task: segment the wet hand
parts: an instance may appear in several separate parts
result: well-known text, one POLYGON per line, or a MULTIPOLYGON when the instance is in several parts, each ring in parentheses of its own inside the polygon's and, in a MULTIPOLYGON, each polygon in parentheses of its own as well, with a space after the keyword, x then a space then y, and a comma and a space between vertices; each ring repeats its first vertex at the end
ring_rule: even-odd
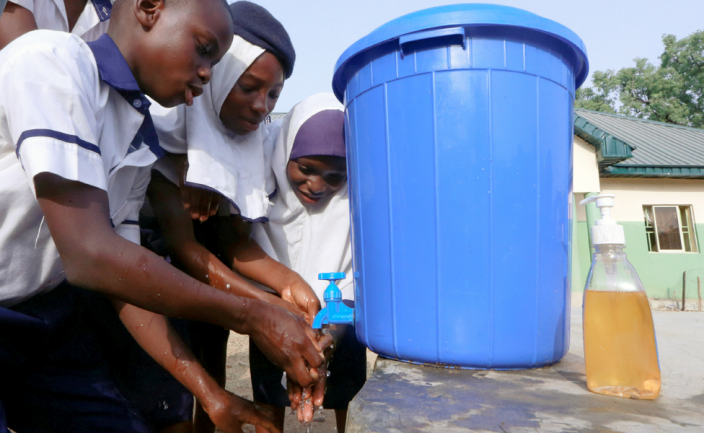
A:
POLYGON ((271 433, 282 433, 274 424, 272 415, 263 409, 258 407, 250 401, 243 399, 225 390, 221 390, 218 394, 214 396, 207 401, 201 402, 205 410, 213 422, 219 430, 225 433, 243 433, 242 426, 248 424, 262 427, 271 433))
POLYGON ((296 275, 295 279, 285 287, 281 294, 282 299, 291 303, 303 312, 307 323, 312 325, 316 315, 321 310, 320 302, 318 298, 311 288, 300 276, 296 275))
POLYGON ((331 358, 334 351, 334 342, 333 337, 328 333, 320 334, 318 344, 324 352, 325 360, 324 364, 320 368, 310 370, 311 375, 315 380, 313 385, 305 388, 287 379, 289 399, 291 403, 291 408, 296 411, 298 420, 303 423, 308 423, 312 421, 314 417, 315 408, 320 408, 323 404, 326 388, 326 383, 328 375, 327 366, 331 358))
POLYGON ((291 403, 291 408, 296 412, 297 418, 301 423, 310 423, 313 419, 315 408, 322 406, 324 394, 320 398, 318 404, 315 404, 312 397, 313 391, 313 387, 308 387, 304 388, 288 379, 288 387, 289 399, 291 403))
POLYGON ((288 377, 302 386, 311 386, 315 380, 308 367, 319 368, 323 361, 323 354, 318 344, 317 333, 306 323, 302 317, 295 315, 280 307, 260 302, 253 310, 249 322, 251 329, 249 335, 270 361, 286 371, 288 377))
POLYGON ((186 159, 179 167, 179 174, 181 198, 184 209, 189 210, 192 219, 202 222, 206 221, 209 217, 217 214, 220 200, 220 194, 203 188, 194 187, 186 185, 186 175, 188 168, 188 163, 186 159))
POLYGON ((323 402, 326 388, 326 384, 329 373, 327 368, 335 349, 334 339, 330 333, 324 333, 320 335, 318 343, 320 347, 323 351, 325 360, 322 366, 318 368, 313 376, 318 376, 309 393, 313 407, 319 407, 323 405, 323 402))

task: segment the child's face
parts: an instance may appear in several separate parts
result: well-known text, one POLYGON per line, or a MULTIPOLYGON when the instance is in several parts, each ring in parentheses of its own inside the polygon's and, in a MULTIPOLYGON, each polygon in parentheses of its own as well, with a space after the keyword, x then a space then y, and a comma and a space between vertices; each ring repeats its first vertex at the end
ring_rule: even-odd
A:
POLYGON ((288 161, 287 172, 288 179, 298 199, 305 205, 315 205, 323 199, 335 193, 344 187, 347 176, 346 171, 346 159, 341 157, 333 156, 307 156, 288 161))
POLYGON ((273 110, 284 85, 284 71, 278 59, 272 54, 265 51, 241 76, 228 95, 221 109, 220 118, 224 125, 231 131, 239 135, 245 135, 258 129, 260 124, 273 110))
POLYGON ((170 107, 184 103, 191 105, 194 98, 203 93, 203 86, 211 79, 211 69, 222 57, 232 43, 234 28, 226 8, 218 0, 175 2, 154 12, 153 25, 141 40, 139 46, 135 50, 135 56, 139 57, 135 74, 142 90, 163 106, 170 107))

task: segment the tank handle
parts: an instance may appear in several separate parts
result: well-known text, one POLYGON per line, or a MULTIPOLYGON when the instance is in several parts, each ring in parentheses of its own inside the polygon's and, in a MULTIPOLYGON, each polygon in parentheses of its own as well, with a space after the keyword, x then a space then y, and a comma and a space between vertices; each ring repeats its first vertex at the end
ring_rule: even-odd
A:
POLYGON ((412 42, 445 37, 461 37, 461 45, 466 51, 466 36, 464 27, 453 27, 449 28, 445 28, 428 30, 404 35, 399 38, 399 42, 401 54, 402 57, 408 54, 404 49, 405 45, 412 42))

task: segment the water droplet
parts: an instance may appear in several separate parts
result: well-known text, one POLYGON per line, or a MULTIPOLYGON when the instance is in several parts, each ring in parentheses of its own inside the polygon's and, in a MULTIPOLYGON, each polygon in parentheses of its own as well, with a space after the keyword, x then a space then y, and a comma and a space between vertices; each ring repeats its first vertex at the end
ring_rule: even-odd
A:
POLYGON ((227 284, 226 287, 228 289, 232 288, 231 287, 230 284, 227 284))
POLYGON ((160 294, 157 294, 158 297, 160 297, 160 294))
POLYGON ((140 327, 143 327, 143 324, 140 324, 140 327))
POLYGON ((210 277, 209 276, 208 274, 205 274, 205 277, 206 279, 210 277))
POLYGON ((331 373, 330 371, 327 371, 326 374, 327 377, 330 377, 331 373))

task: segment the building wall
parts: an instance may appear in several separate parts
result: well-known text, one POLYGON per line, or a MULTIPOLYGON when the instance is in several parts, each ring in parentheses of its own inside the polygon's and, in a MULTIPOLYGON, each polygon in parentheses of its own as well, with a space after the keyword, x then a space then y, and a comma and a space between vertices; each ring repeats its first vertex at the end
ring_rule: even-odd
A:
MULTIPOLYGON (((612 193, 616 195, 616 205, 612 212, 613 218, 623 225, 627 243, 626 252, 644 284, 648 295, 655 298, 681 298, 683 272, 687 270, 687 298, 697 298, 697 276, 704 280, 704 257, 703 253, 653 253, 648 251, 643 212, 643 205, 691 205, 699 249, 704 248, 704 179, 694 179, 690 180, 649 178, 645 179, 611 178, 600 178, 602 193, 612 193)), ((586 219, 584 212, 577 209, 573 232, 573 291, 582 291, 588 274, 590 259, 586 219)), ((574 194, 577 203, 583 198, 583 194, 574 194)))
POLYGON ((584 193, 600 191, 600 182, 598 166, 596 156, 596 151, 594 147, 577 136, 574 136, 573 149, 573 192, 578 193, 584 193))

